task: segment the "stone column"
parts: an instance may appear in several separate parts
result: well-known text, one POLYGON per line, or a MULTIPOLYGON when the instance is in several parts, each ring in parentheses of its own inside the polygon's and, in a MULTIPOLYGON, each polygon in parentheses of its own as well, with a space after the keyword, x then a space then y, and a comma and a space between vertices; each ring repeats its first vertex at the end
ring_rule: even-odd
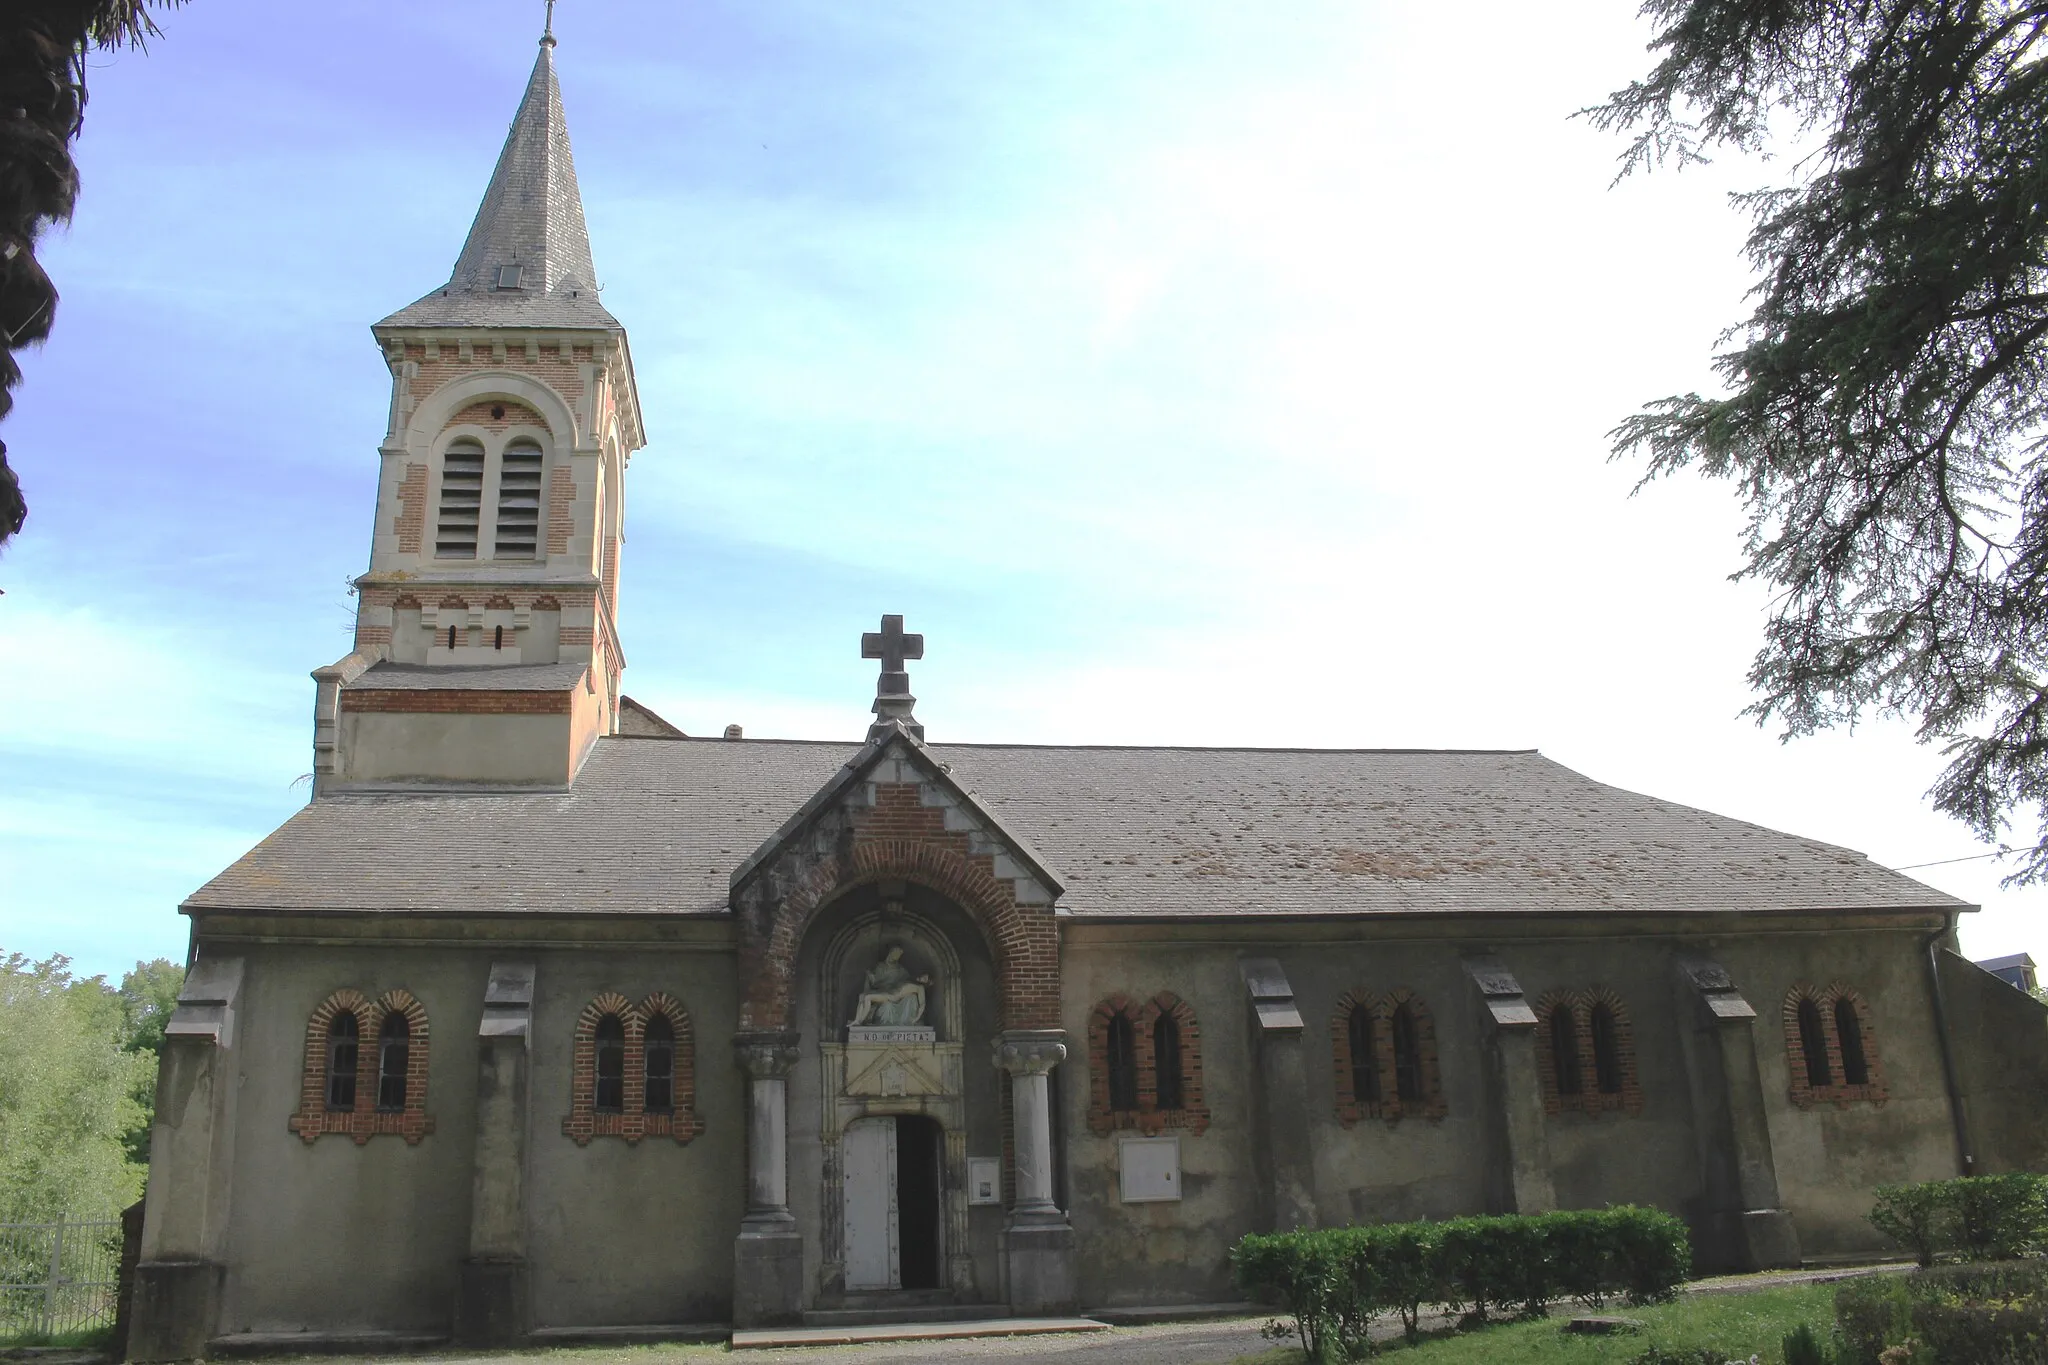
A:
POLYGON ((1486 955, 1466 956, 1463 965, 1480 998, 1482 1027, 1487 1036, 1486 1079, 1490 1124, 1489 1202, 1495 1212, 1531 1214, 1552 1211, 1556 1206, 1536 1045, 1537 1018, 1514 975, 1497 959, 1486 955))
POLYGON ((748 1206, 735 1246, 734 1324, 743 1328, 793 1323, 801 1318, 803 1294, 803 1241, 787 1201, 787 1076, 799 1057, 796 1032, 751 1032, 734 1035, 735 1059, 749 1077, 748 1172, 748 1206))
POLYGON ((1008 1299, 1012 1311, 1019 1314, 1049 1314, 1072 1310, 1077 1298, 1073 1261, 1073 1231, 1067 1216, 1053 1200, 1053 1153, 1048 1074, 1066 1057, 1065 1034, 1058 1030, 1010 1030, 1000 1034, 994 1047, 995 1064, 1010 1075, 1014 1128, 1015 1200, 1004 1234, 1008 1299))
POLYGON ((171 1361, 202 1357, 217 1330, 224 1276, 236 1109, 238 1059, 236 1017, 245 961, 235 958, 200 958, 189 971, 169 1023, 160 1066, 140 1255, 135 1272, 128 1360, 171 1361))
POLYGON ((1287 1231, 1316 1225, 1313 1156, 1308 1121, 1310 1106, 1303 1038, 1305 1026, 1288 979, 1276 957, 1242 958, 1238 966, 1247 991, 1255 1063, 1251 1089, 1257 1164, 1262 1196, 1261 1221, 1265 1229, 1287 1231))
POLYGON ((1734 1270, 1755 1270, 1798 1266, 1801 1260, 1796 1230, 1780 1196, 1753 1031, 1755 1012, 1734 985, 1724 966, 1703 957, 1682 955, 1674 960, 1680 995, 1682 1048, 1693 1102, 1695 1134, 1706 1204, 1703 1232, 1708 1255, 1734 1270))
POLYGON ((472 1214, 468 1257, 463 1262, 455 1334, 459 1343, 474 1346, 503 1346, 524 1343, 529 1329, 528 1266, 526 1255, 525 1155, 529 1115, 529 1053, 536 970, 531 963, 495 963, 491 966, 478 1034, 478 1082, 472 1182, 472 1214))

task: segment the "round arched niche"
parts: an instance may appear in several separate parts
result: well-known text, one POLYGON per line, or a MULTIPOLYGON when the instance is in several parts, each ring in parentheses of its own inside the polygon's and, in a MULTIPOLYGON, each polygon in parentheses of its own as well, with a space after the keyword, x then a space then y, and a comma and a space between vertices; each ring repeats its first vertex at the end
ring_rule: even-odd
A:
POLYGON ((978 1286, 1000 1283, 1000 1206, 967 1207, 967 1156, 1001 1156, 1003 1077, 987 1059, 1001 1023, 994 958, 981 927, 969 912, 930 888, 900 880, 857 885, 823 906, 809 924, 793 963, 791 1021, 802 1040, 788 1095, 792 1212, 816 1237, 806 1239, 806 1273, 817 1302, 830 1304, 858 1288, 848 1283, 842 1143, 849 1129, 870 1120, 895 1117, 937 1124, 942 1167, 939 1245, 944 1285, 972 1298, 978 1286), (929 1043, 849 1042, 849 1031, 868 972, 895 947, 913 976, 930 976, 923 1025, 934 1030, 929 1043), (900 1051, 900 1085, 877 1074, 892 1051, 900 1051))

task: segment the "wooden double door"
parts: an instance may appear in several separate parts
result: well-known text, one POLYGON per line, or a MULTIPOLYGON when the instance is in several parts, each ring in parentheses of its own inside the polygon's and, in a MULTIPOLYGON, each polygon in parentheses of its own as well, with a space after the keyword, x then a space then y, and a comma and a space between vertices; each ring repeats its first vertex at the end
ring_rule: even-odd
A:
POLYGON ((849 1125, 842 1136, 845 1260, 845 1288, 850 1291, 941 1288, 943 1131, 937 1121, 921 1114, 862 1118, 849 1125))

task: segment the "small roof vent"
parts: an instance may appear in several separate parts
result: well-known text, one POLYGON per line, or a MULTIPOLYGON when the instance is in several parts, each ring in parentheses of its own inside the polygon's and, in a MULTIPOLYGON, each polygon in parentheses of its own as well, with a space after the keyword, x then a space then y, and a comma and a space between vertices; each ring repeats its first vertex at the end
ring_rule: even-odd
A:
POLYGON ((518 264, 502 265, 498 268, 496 285, 497 289, 514 290, 522 288, 523 266, 518 264))

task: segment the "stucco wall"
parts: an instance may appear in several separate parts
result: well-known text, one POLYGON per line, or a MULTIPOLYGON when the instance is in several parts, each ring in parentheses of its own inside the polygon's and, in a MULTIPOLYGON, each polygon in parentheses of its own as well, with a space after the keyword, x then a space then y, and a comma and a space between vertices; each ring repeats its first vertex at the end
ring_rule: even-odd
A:
POLYGON ((527 1204, 533 1312, 538 1326, 723 1321, 730 1313, 732 1239, 743 1211, 744 1097, 729 1043, 735 1008, 731 952, 613 948, 603 953, 483 946, 223 946, 248 961, 241 1026, 241 1088, 222 1332, 448 1330, 468 1234, 477 1075, 475 1039, 489 964, 494 960, 532 961, 537 965, 527 1157, 527 1204), (360 1146, 337 1134, 307 1144, 285 1127, 298 1106, 307 1014, 329 993, 349 985, 373 996, 397 985, 415 993, 429 1013, 431 1045, 427 1106, 435 1129, 416 1146, 383 1134, 360 1146), (696 1111, 706 1128, 685 1147, 665 1138, 597 1138, 581 1148, 563 1134, 576 1017, 592 995, 614 989, 636 1001, 659 989, 682 1000, 691 1013, 696 1045, 696 1111))
POLYGON ((2048 1170, 2048 1007, 1950 951, 1940 954, 1943 988, 1956 1050, 1958 1076, 1964 1095, 1977 1172, 1985 1174, 2018 1170, 2048 1170))
POLYGON ((343 711, 339 717, 340 780, 350 783, 445 781, 540 786, 566 784, 600 722, 592 719, 594 702, 577 690, 575 713, 515 715, 343 711))

